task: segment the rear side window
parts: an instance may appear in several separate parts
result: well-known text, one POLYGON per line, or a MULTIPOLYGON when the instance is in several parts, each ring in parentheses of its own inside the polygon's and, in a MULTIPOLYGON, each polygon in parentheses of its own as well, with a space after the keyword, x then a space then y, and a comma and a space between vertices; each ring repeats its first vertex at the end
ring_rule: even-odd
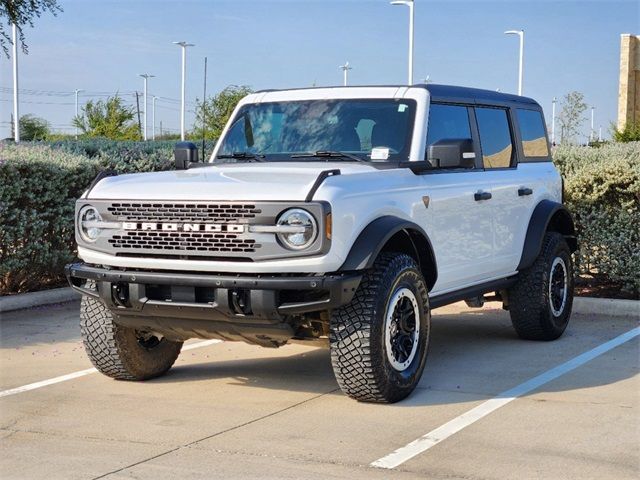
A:
POLYGON ((522 141, 523 151, 525 157, 548 157, 549 153, 543 118, 541 112, 533 110, 517 109, 517 115, 522 141))
POLYGON ((514 152, 507 111, 503 109, 495 108, 476 108, 475 110, 482 151, 483 161, 484 168, 507 168, 511 166, 513 158, 514 152))
POLYGON ((444 139, 472 139, 471 134, 468 110, 466 106, 437 104, 431 104, 428 123, 427 144, 427 148, 437 142, 444 139))

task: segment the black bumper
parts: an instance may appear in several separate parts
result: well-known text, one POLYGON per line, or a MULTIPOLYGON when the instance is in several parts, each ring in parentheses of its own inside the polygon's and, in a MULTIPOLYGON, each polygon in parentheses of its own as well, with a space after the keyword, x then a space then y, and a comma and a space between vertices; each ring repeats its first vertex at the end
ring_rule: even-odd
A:
POLYGON ((245 322, 271 324, 282 322, 283 317, 335 309, 350 302, 360 282, 362 274, 357 272, 321 275, 259 275, 203 274, 107 269, 80 263, 65 266, 65 273, 71 286, 81 293, 101 299, 116 315, 185 318, 223 322, 245 322), (95 280, 95 287, 88 289, 85 285, 87 280, 95 280))

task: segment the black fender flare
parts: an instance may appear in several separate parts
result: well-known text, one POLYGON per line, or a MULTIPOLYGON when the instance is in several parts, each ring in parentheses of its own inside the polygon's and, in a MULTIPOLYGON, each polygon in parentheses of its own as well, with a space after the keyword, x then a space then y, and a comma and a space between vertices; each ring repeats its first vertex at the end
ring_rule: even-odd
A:
POLYGON ((412 246, 429 289, 433 287, 437 279, 437 266, 435 254, 430 240, 423 228, 413 222, 393 216, 383 216, 374 220, 363 229, 353 244, 345 261, 338 271, 352 271, 368 269, 372 267, 376 259, 387 243, 396 235, 402 231, 406 234, 412 246))
POLYGON ((564 235, 572 252, 576 251, 578 247, 574 222, 571 214, 565 206, 560 203, 549 200, 542 200, 535 208, 530 219, 527 231, 520 261, 516 270, 522 270, 532 265, 539 254, 541 250, 544 237, 547 231, 555 231, 564 235))

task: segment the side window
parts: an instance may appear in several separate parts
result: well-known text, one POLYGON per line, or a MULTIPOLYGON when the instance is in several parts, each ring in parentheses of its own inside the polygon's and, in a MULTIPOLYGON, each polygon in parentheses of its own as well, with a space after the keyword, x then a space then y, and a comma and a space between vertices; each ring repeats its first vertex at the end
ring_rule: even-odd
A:
POLYGON ((543 118, 541 112, 533 110, 517 109, 517 115, 520 132, 522 140, 523 151, 525 157, 549 157, 549 152, 548 145, 545 131, 543 118))
POLYGON ((445 139, 472 139, 468 111, 467 106, 438 104, 431 104, 429 115, 427 137, 427 148, 438 141, 445 139))
POLYGON ((507 112, 505 109, 495 108, 476 108, 475 110, 482 151, 483 161, 484 168, 506 168, 511 166, 514 152, 507 112))

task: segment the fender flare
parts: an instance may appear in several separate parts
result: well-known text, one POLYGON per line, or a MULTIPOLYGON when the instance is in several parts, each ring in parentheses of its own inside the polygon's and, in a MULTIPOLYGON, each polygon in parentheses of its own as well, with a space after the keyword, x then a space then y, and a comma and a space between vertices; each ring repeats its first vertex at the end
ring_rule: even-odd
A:
POLYGON ((426 232, 418 225, 410 221, 393 216, 383 216, 374 220, 363 229, 353 244, 345 261, 338 271, 351 271, 368 269, 372 267, 376 259, 385 246, 396 234, 403 232, 407 235, 414 250, 429 289, 433 287, 437 279, 437 264, 432 244, 426 232))
POLYGON ((572 253, 576 251, 578 247, 574 222, 571 214, 565 206, 557 202, 549 200, 542 200, 535 208, 533 212, 527 229, 526 236, 520 261, 517 268, 518 272, 532 265, 539 254, 541 250, 544 237, 547 231, 555 231, 564 235, 570 248, 572 253))

